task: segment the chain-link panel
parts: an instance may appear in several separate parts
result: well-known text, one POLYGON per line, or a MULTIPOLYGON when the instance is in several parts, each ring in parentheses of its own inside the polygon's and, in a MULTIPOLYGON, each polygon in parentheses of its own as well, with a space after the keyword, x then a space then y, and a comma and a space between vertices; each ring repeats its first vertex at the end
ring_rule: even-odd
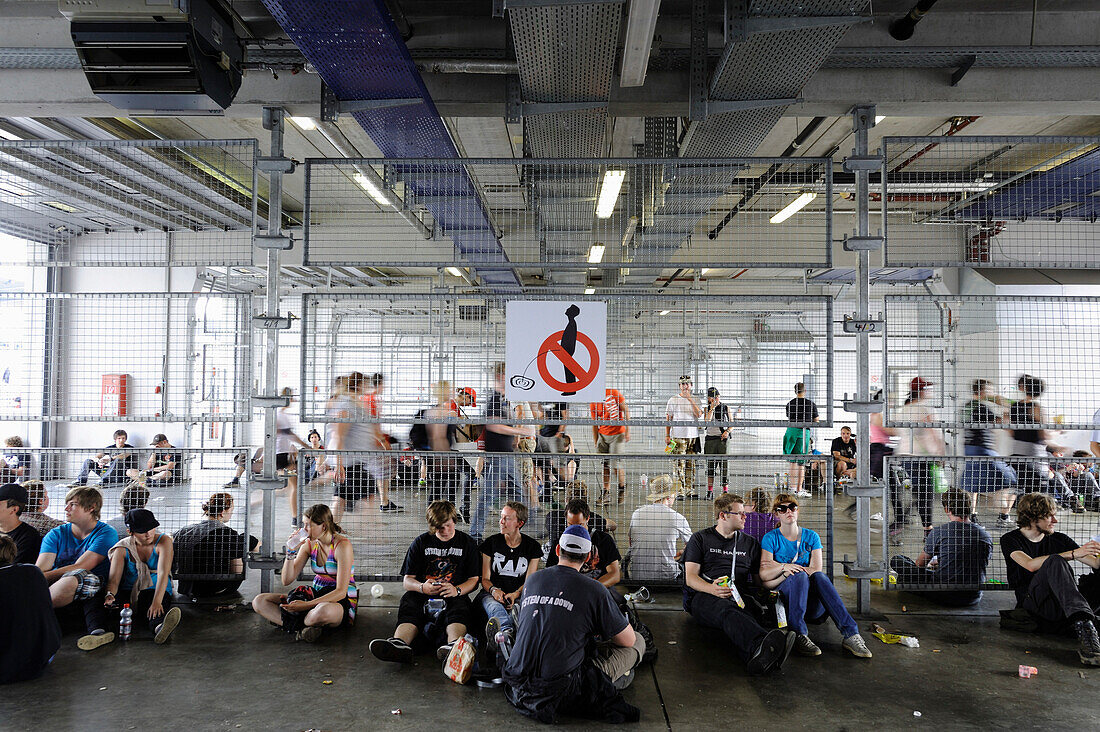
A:
POLYGON ((831 162, 807 158, 732 158, 719 160, 670 159, 584 160, 308 160, 306 263, 317 265, 480 267, 603 269, 624 269, 636 264, 669 267, 826 267, 831 262, 831 162))
POLYGON ((221 294, 141 293, 59 294, 0 293, 0 314, 7 326, 6 333, 14 345, 0 388, 0 420, 88 421, 224 422, 250 420, 250 304, 248 296, 221 294))
POLYGON ((1100 186, 1100 137, 973 137, 962 135, 949 137, 886 137, 883 141, 885 185, 871 195, 882 202, 886 224, 886 264, 890 266, 951 266, 1017 268, 1100 268, 1100 229, 1096 225, 1100 202, 1096 192, 1100 186))
MULTIPOLYGON (((887 397, 885 420, 889 427, 915 428, 925 424, 937 427, 966 427, 975 424, 971 406, 978 380, 985 380, 983 397, 1002 426, 1015 430, 1015 440, 1036 441, 1032 433, 1038 430, 1056 431, 1092 428, 1094 414, 1100 404, 1100 376, 1095 367, 1095 345, 1100 337, 1100 299, 1087 297, 991 296, 886 296, 884 377, 887 397)), ((1056 433, 1047 439, 1058 441, 1056 433)))

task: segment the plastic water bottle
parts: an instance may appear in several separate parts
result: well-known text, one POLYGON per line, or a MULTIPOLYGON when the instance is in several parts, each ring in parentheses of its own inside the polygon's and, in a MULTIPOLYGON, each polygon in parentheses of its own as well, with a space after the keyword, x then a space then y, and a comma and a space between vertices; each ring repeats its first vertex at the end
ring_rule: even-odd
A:
POLYGON ((129 640, 132 634, 132 620, 133 612, 128 604, 124 604, 123 608, 120 614, 120 618, 119 635, 120 639, 124 641, 129 640))
POLYGON ((644 473, 640 475, 640 484, 643 491, 647 489, 648 481, 648 475, 644 473))
POLYGON ((286 543, 286 548, 288 552, 292 552, 298 549, 308 538, 308 529, 303 526, 293 533, 288 539, 286 543))
POLYGON ((777 592, 771 592, 771 598, 775 604, 775 609, 777 621, 777 627, 781 629, 787 627, 788 624, 786 610, 781 595, 777 592))

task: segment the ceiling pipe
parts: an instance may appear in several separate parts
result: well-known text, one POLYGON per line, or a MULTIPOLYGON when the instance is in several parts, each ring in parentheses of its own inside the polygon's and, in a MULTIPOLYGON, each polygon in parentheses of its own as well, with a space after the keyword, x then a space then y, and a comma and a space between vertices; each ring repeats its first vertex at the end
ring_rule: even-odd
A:
POLYGON ((417 70, 423 73, 444 74, 475 74, 498 75, 513 75, 519 73, 518 61, 512 60, 472 59, 457 58, 453 59, 416 59, 414 54, 414 60, 417 70))
POLYGON ((916 25, 931 8, 936 4, 937 0, 919 0, 909 11, 906 15, 892 22, 889 27, 889 33, 895 39, 901 41, 909 40, 913 36, 914 30, 916 25))
MULTIPOLYGON (((725 227, 750 200, 766 185, 774 178, 780 168, 780 164, 772 164, 765 173, 755 180, 750 182, 748 188, 739 201, 726 215, 707 235, 710 240, 715 240, 725 227)), ((824 123, 826 117, 814 117, 794 139, 782 153, 780 157, 792 157, 818 128, 824 123)))

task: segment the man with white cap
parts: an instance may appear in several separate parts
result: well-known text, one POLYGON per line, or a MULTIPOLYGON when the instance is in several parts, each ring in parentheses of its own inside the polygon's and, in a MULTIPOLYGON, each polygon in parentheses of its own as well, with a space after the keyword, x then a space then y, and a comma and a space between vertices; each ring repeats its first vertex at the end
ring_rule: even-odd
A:
POLYGON ((637 722, 641 711, 623 700, 620 690, 630 683, 645 651, 645 641, 635 632, 610 591, 595 580, 578 572, 592 551, 592 539, 584 526, 572 525, 565 529, 555 548, 559 564, 532 574, 527 581, 520 605, 517 636, 513 646, 499 649, 507 659, 503 669, 507 699, 521 714, 546 723, 556 723, 560 714, 612 722, 637 722), (586 653, 594 637, 601 641, 592 655, 586 653))
POLYGON ((672 508, 678 494, 671 475, 661 475, 650 481, 651 492, 647 497, 649 504, 637 508, 632 515, 629 530, 630 547, 627 562, 629 579, 640 581, 667 580, 674 581, 681 578, 682 568, 678 561, 677 542, 686 543, 692 535, 690 525, 684 516, 672 508))
MULTIPOLYGON (((680 376, 678 393, 669 399, 666 406, 666 419, 670 424, 666 425, 666 451, 678 455, 693 455, 699 452, 697 445, 699 432, 698 427, 690 423, 699 420, 704 413, 692 393, 692 378, 687 374, 680 376)), ((693 460, 685 458, 676 462, 676 479, 679 484, 678 491, 687 498, 695 498, 694 489, 696 466, 693 460)))

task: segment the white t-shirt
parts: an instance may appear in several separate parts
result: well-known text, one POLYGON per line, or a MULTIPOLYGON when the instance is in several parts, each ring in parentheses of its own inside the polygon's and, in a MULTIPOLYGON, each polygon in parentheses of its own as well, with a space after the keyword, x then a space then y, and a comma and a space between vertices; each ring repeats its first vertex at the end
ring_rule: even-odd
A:
POLYGON ((292 427, 291 417, 285 409, 278 409, 277 413, 276 426, 277 428, 275 446, 275 454, 288 453, 292 452, 292 444, 290 434, 292 427))
POLYGON ((1093 414, 1092 422, 1094 429, 1091 434, 1090 442, 1100 442, 1100 408, 1093 414))
MULTIPOLYGON (((374 437, 371 423, 360 421, 353 421, 347 424, 347 429, 345 433, 345 443, 341 445, 336 445, 335 434, 338 423, 326 423, 326 442, 326 449, 360 450, 378 450, 378 444, 374 437)), ((342 395, 333 401, 328 411, 328 415, 334 417, 341 416, 341 412, 347 412, 347 416, 354 420, 364 420, 369 418, 368 412, 361 400, 350 395, 342 395)), ((353 464, 361 460, 352 460, 353 464)))
POLYGON ((686 543, 693 533, 685 517, 670 507, 662 504, 650 504, 638 508, 632 514, 629 530, 631 544, 629 554, 629 573, 632 580, 676 580, 680 575, 680 566, 675 560, 677 539, 686 543))
MULTIPOLYGON (((935 428, 927 427, 904 427, 897 430, 898 443, 895 453, 899 455, 934 455, 941 454, 937 447, 935 436, 935 428)), ((896 411, 894 419, 901 422, 923 422, 934 418, 931 411, 921 404, 917 403, 912 403, 901 407, 896 411)))
MULTIPOLYGON (((669 399, 666 406, 666 418, 670 419, 675 422, 695 421, 699 419, 694 414, 691 402, 687 398, 677 394, 669 399)), ((680 438, 693 439, 699 437, 699 428, 694 426, 687 426, 673 425, 670 429, 671 438, 682 439, 680 438)))

